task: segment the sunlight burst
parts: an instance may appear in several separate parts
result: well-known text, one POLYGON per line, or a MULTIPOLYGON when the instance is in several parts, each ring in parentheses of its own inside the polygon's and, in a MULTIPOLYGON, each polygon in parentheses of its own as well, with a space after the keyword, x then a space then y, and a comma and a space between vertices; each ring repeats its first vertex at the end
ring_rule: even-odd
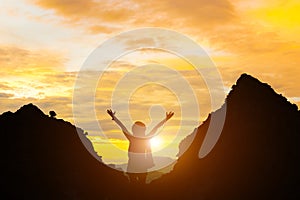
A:
POLYGON ((160 147, 162 144, 162 139, 158 137, 155 137, 151 139, 150 142, 152 147, 160 147))

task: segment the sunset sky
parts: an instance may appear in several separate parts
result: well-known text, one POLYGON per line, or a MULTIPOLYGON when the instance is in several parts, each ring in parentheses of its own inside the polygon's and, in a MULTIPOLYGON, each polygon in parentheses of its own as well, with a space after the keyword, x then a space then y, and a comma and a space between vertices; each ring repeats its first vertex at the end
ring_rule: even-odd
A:
MULTIPOLYGON (((120 33, 137 28, 150 27, 157 27, 170 29, 187 36, 204 48, 219 70, 226 93, 242 73, 246 72, 269 84, 279 93, 283 94, 292 102, 300 106, 300 95, 299 91, 300 81, 300 2, 296 0, 184 0, 160 0, 154 1, 120 0, 0 0, 0 112, 15 111, 24 104, 33 103, 37 105, 46 113, 53 109, 58 114, 57 118, 62 118, 67 121, 74 122, 72 108, 73 91, 77 73, 93 50, 106 40, 120 33)), ((127 71, 146 64, 163 64, 183 74, 195 90, 201 112, 201 118, 191 120, 190 126, 185 129, 186 135, 181 135, 181 138, 191 133, 196 126, 204 120, 212 109, 209 93, 203 80, 195 75, 190 65, 180 58, 165 52, 145 51, 132 53, 121 58, 111 66, 112 70, 105 73, 99 83, 96 94, 97 118, 105 133, 109 139, 101 138, 92 130, 88 130, 96 149, 105 161, 119 163, 126 162, 127 157, 126 149, 128 144, 116 126, 105 113, 105 109, 110 106, 110 99, 115 85, 127 71), (116 153, 105 145, 112 143, 124 151, 116 153)), ((165 111, 174 110, 175 114, 174 118, 165 126, 161 140, 163 145, 167 145, 175 138, 174 134, 180 125, 181 110, 176 95, 162 86, 150 84, 140 88, 133 93, 130 100, 131 115, 134 120, 141 119, 148 124, 163 118, 165 111), (150 98, 145 100, 145 94, 150 98)), ((178 141, 170 147, 170 152, 163 156, 175 157, 178 141)), ((130 121, 124 120, 126 125, 130 128, 130 121)), ((124 114, 120 113, 121 119, 124 114)), ((89 123, 88 117, 85 122, 89 123)), ((151 74, 151 70, 146 73, 151 74)), ((165 76, 164 72, 160 73, 165 76)))

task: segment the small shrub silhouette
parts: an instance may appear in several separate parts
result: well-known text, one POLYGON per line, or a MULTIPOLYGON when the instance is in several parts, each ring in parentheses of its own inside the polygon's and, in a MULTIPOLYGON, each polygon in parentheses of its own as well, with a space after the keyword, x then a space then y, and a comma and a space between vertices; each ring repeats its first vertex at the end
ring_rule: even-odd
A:
POLYGON ((54 112, 56 111, 50 111, 49 114, 51 118, 55 118, 55 116, 58 115, 54 112))

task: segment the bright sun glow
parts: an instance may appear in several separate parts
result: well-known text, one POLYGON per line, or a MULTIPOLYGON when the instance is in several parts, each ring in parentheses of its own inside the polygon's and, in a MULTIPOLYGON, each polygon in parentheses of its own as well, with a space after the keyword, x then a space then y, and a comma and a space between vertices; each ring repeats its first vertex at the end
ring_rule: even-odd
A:
POLYGON ((156 148, 161 146, 162 144, 162 139, 158 137, 155 137, 150 140, 151 146, 155 148, 156 146, 156 148))

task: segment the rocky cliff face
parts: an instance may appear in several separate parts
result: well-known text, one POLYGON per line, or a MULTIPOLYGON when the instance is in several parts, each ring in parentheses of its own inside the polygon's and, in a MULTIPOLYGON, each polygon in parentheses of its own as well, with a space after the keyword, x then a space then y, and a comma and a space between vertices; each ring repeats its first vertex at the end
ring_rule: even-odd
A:
MULTIPOLYGON (((179 194, 181 198, 194 199, 192 198, 217 199, 298 199, 300 194, 300 113, 296 105, 289 103, 286 98, 281 95, 275 93, 271 87, 244 73, 232 88, 226 100, 226 118, 223 130, 217 143, 211 152, 204 159, 199 159, 198 154, 208 127, 212 115, 217 115, 221 113, 224 106, 219 110, 211 114, 208 118, 195 132, 195 138, 189 148, 178 161, 173 171, 161 179, 152 184, 158 187, 163 183, 170 186, 174 191, 186 191, 179 194)), ((165 193, 169 193, 167 188, 165 193)))
POLYGON ((128 182, 124 175, 106 166, 93 157, 84 146, 80 139, 92 148, 90 141, 86 138, 82 130, 65 121, 49 117, 38 108, 31 104, 24 106, 14 113, 8 112, 4 113, 0 117, 1 153, 1 194, 4 199, 90 199, 97 199, 114 198, 116 199, 122 195, 114 192, 116 181, 119 185, 118 190, 122 192, 127 191, 125 187, 128 182))

